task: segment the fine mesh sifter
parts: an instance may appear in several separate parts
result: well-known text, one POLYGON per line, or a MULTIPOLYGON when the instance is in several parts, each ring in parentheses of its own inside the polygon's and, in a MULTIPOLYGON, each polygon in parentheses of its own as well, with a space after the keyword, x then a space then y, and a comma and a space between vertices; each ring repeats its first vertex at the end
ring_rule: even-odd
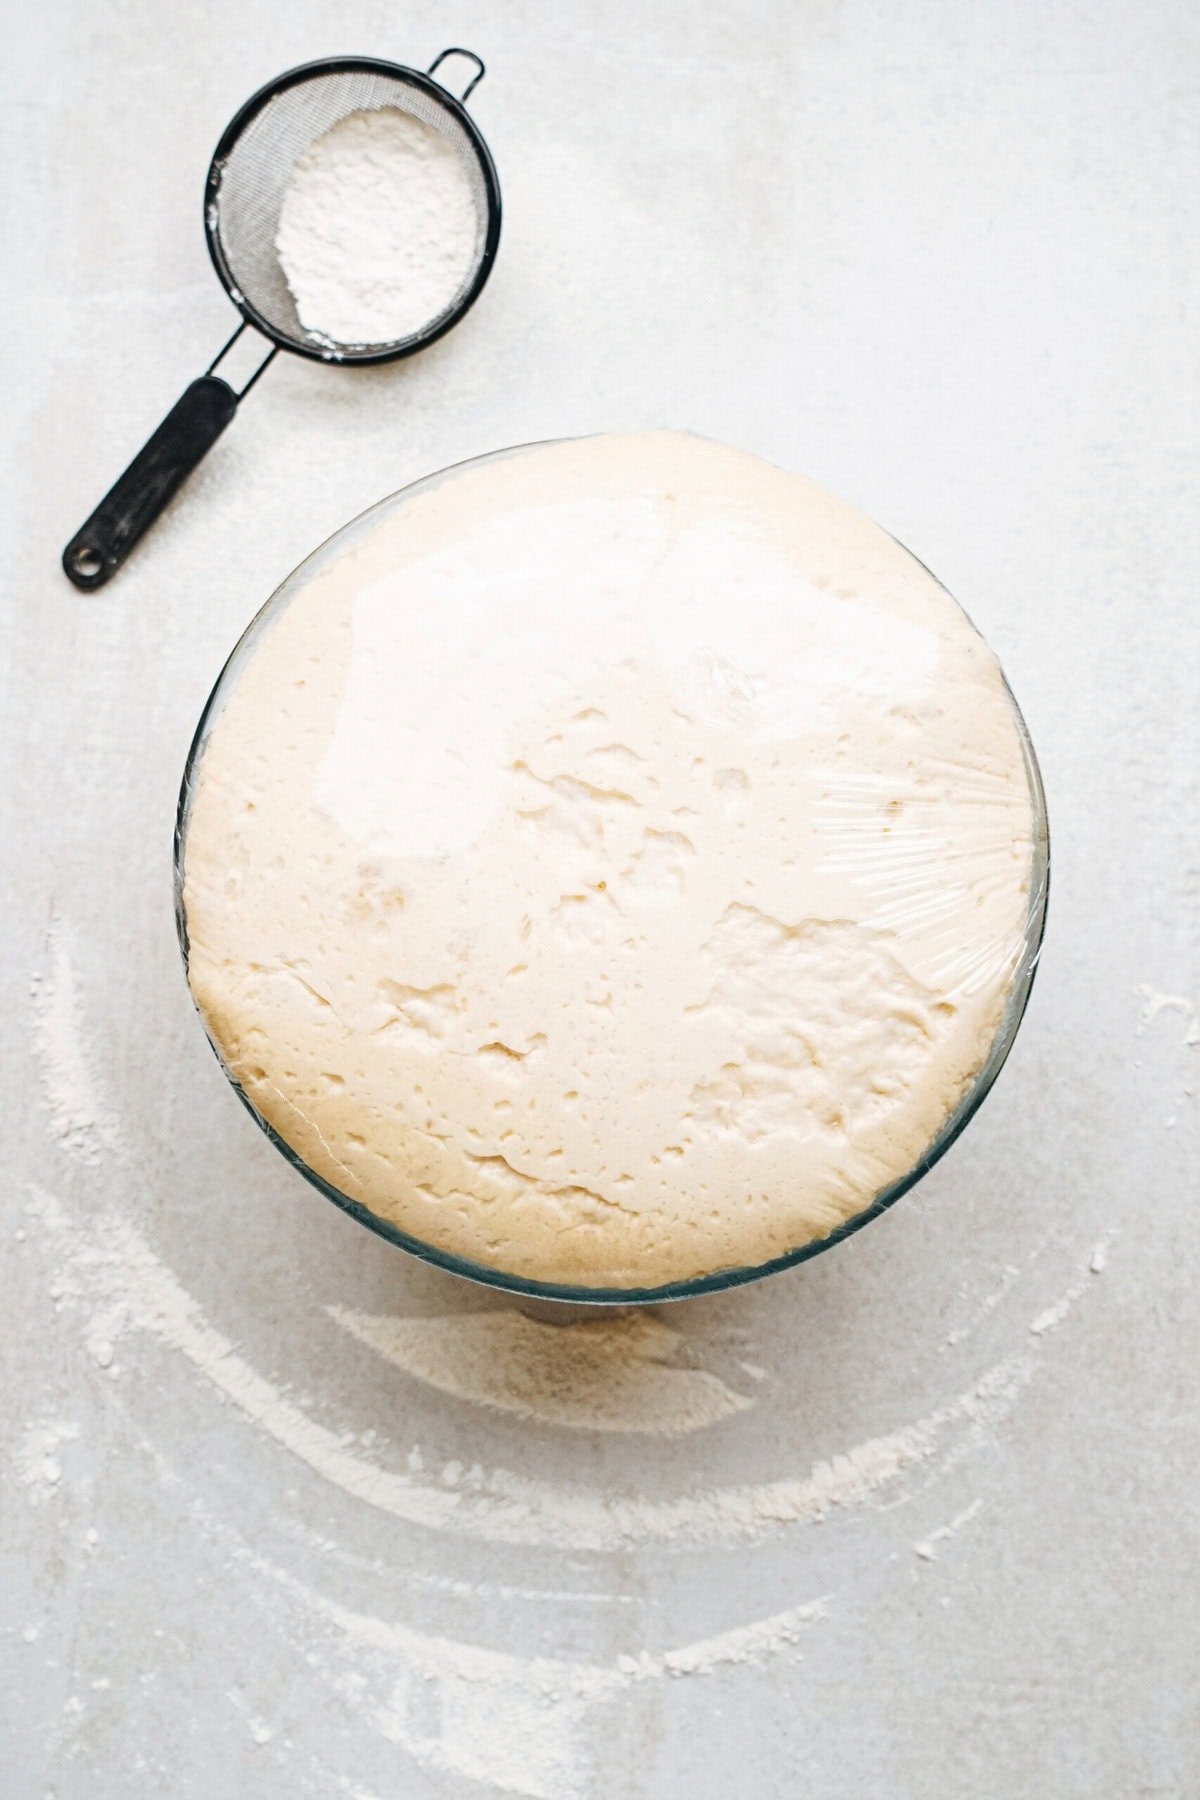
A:
POLYGON ((455 47, 442 51, 426 73, 369 57, 327 58, 289 70, 255 94, 231 121, 216 148, 205 183, 205 230, 213 264, 243 320, 204 375, 191 385, 63 552, 63 569, 77 588, 94 589, 105 584, 235 415, 238 404, 280 349, 328 363, 377 364, 410 355, 443 335, 466 313, 485 285, 496 253, 501 215, 499 186, 491 154, 464 105, 486 70, 475 53, 455 47), (303 326, 280 263, 275 243, 284 197, 296 161, 311 144, 347 115, 386 107, 399 109, 435 129, 457 154, 468 183, 476 217, 474 257, 456 292, 442 309, 409 336, 384 342, 338 343, 303 326), (239 392, 215 372, 221 362, 249 325, 272 345, 239 392), (432 78, 446 57, 467 56, 476 70, 459 99, 432 78))

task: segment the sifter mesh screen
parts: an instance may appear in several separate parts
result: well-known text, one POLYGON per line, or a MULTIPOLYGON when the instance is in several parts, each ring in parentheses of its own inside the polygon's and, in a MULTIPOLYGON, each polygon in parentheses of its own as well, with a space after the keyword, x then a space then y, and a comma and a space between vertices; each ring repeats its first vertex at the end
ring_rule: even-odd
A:
POLYGON ((455 297, 417 334, 391 342, 329 349, 330 360, 368 360, 421 339, 458 309, 476 281, 489 224, 489 192, 478 150, 451 108, 422 88, 398 77, 360 69, 312 75, 274 94, 246 124, 220 166, 220 185, 209 202, 208 226, 219 241, 231 282, 279 340, 311 350, 316 340, 302 325, 274 247, 283 200, 296 161, 314 141, 351 112, 387 107, 399 108, 437 130, 460 155, 477 214, 476 256, 455 297))

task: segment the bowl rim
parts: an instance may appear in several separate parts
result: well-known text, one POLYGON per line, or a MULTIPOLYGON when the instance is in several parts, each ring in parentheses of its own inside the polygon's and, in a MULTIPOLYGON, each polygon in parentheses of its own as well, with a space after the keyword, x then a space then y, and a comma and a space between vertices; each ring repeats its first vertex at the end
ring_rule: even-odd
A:
MULTIPOLYGON (((281 581, 251 619, 223 663, 202 710, 187 753, 176 810, 172 862, 176 929, 189 994, 223 1074, 247 1111, 285 1160, 328 1200, 373 1233, 428 1264, 485 1287, 535 1299, 598 1306, 654 1304, 723 1292, 798 1266, 844 1242, 892 1208, 942 1159, 978 1112, 1006 1062, 1027 1009, 1044 944, 1050 884, 1050 832, 1042 775, 1028 727, 1002 668, 1001 675, 1016 722, 1027 776, 1033 820, 1030 894, 1022 947, 1005 1008, 987 1056, 959 1101, 913 1167, 878 1193, 870 1204, 825 1235, 758 1264, 725 1268, 682 1280, 642 1287, 595 1287, 530 1279, 455 1255, 415 1237, 350 1197, 311 1168, 257 1109, 226 1064, 192 992, 188 970, 189 944, 183 892, 186 842, 197 768, 216 718, 226 680, 252 652, 274 614, 337 553, 343 554, 389 511, 468 468, 581 439, 553 438, 500 448, 453 463, 402 486, 352 517, 322 542, 281 581)), ((923 568, 974 627, 974 621, 941 580, 894 535, 887 533, 903 552, 923 568)))

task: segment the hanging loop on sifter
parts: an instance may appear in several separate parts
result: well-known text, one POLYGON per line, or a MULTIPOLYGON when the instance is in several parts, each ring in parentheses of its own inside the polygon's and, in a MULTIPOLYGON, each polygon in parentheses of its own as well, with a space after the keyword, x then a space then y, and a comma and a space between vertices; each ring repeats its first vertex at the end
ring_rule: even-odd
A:
POLYGON ((434 60, 427 72, 431 77, 447 58, 454 56, 464 56, 475 65, 476 72, 458 99, 461 104, 465 104, 486 73, 486 66, 477 54, 462 47, 454 46, 444 49, 434 60))

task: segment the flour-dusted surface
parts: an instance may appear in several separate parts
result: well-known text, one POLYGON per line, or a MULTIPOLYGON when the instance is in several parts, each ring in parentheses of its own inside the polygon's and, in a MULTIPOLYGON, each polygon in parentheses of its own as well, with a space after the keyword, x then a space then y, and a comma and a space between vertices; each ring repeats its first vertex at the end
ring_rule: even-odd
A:
POLYGON ((275 246, 304 328, 316 338, 339 345, 380 344, 413 336, 440 317, 458 296, 476 261, 480 221, 468 174, 460 152, 434 127, 394 106, 350 113, 313 142, 298 159, 284 194, 275 246))
POLYGON ((342 373, 279 359, 181 500, 102 596, 83 599, 60 576, 56 551, 231 326, 197 221, 197 188, 217 132, 250 90, 285 66, 345 48, 426 64, 447 39, 445 13, 421 5, 401 22, 351 0, 332 38, 327 8, 96 9, 61 3, 23 14, 5 76, 17 101, 4 111, 8 171, 21 182, 22 291, 10 323, 6 699, 6 1119, 0 1720, 6 1791, 59 1800, 467 1800, 514 1793, 564 1800, 792 1800, 799 1769, 824 1800, 1022 1800, 1053 1782, 1055 1800, 1190 1800, 1198 1788, 1195 1499, 1197 948, 1194 420, 1195 30, 1187 9, 831 5, 729 12, 621 7, 611 16, 467 6, 452 27, 490 66, 471 104, 495 150, 506 197, 506 239, 483 301, 441 347, 396 368, 342 373), (387 490, 497 444, 668 423, 746 447, 852 498, 946 579, 1009 670, 1041 755, 1055 829, 1051 933, 1030 1012, 1004 1076, 963 1141, 888 1218, 791 1276, 605 1329, 554 1307, 532 1312, 413 1264, 305 1188, 233 1103, 184 988, 170 913, 170 839, 179 770, 214 669, 257 605, 313 545, 387 490), (124 142, 100 130, 115 94, 130 100, 124 142))
POLYGON ((1019 721, 997 662, 946 590, 884 531, 814 484, 719 444, 664 432, 614 434, 518 451, 452 470, 349 533, 263 620, 224 683, 192 776, 181 882, 191 985, 215 1045, 258 1113, 325 1182, 424 1244, 511 1278, 625 1292, 761 1266, 827 1235, 918 1165, 987 1062, 1037 935, 1044 880, 1019 721))

